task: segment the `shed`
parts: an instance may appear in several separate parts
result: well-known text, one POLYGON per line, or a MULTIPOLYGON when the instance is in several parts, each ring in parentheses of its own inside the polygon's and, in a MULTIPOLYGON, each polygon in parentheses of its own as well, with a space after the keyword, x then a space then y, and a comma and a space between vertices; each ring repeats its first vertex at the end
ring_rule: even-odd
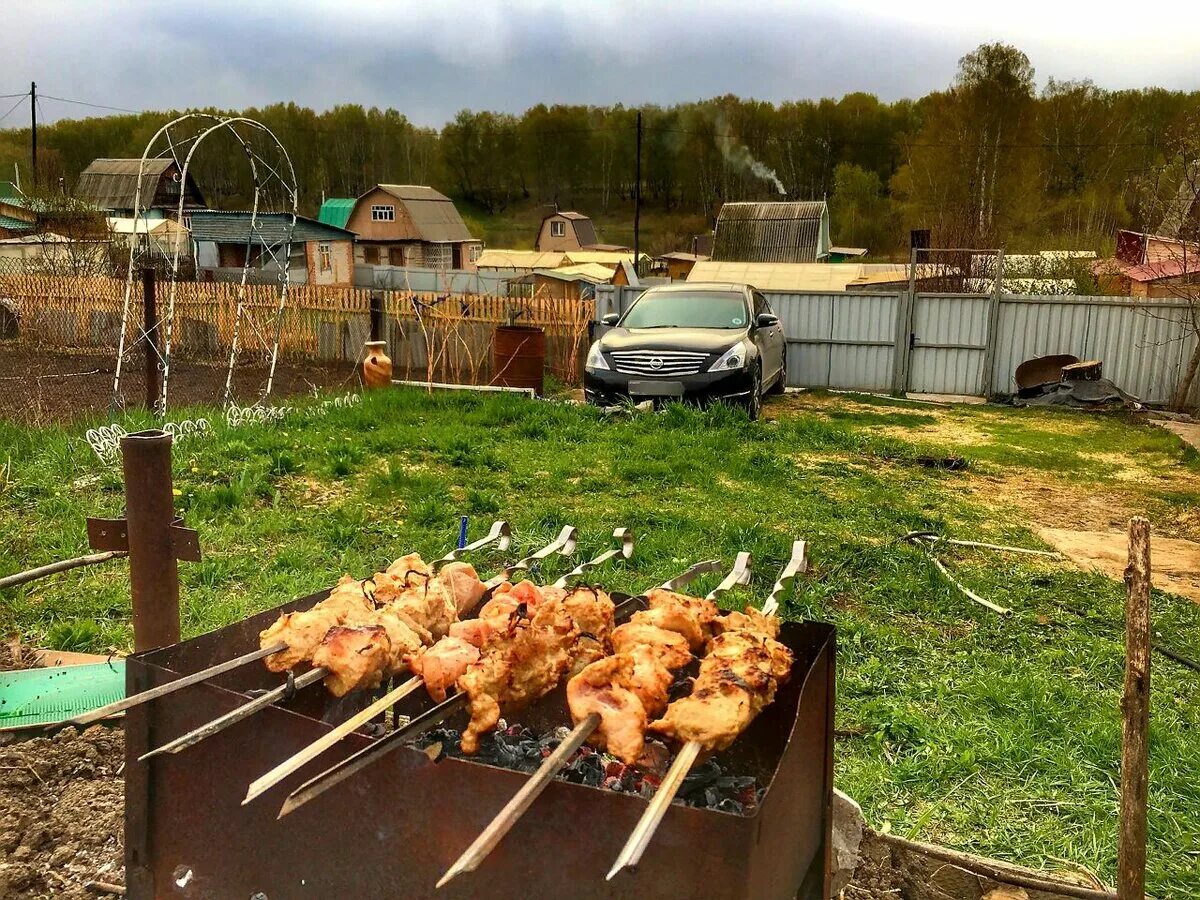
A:
POLYGON ((686 280, 693 267, 699 262, 708 260, 709 256, 679 251, 675 251, 656 257, 656 261, 666 270, 668 276, 673 280, 686 280))
POLYGON ((489 248, 482 252, 476 262, 477 269, 494 269, 509 270, 526 274, 537 268, 556 268, 564 264, 567 258, 564 252, 546 252, 498 249, 489 248))
POLYGON ((843 247, 835 246, 830 248, 829 258, 828 261, 832 263, 837 263, 861 259, 868 254, 868 248, 843 247))
POLYGON ((604 267, 578 266, 555 269, 538 269, 531 273, 509 281, 509 296, 540 297, 564 300, 585 300, 594 297, 596 284, 608 283, 613 272, 604 267), (598 274, 601 267, 605 272, 605 277, 598 274))
POLYGON ((812 263, 827 258, 831 247, 828 206, 824 201, 777 201, 773 202, 736 202, 724 204, 717 218, 712 259, 724 262, 812 263))
POLYGON ((81 174, 75 186, 74 197, 120 217, 138 215, 137 202, 139 175, 141 170, 141 205, 150 215, 171 216, 177 212, 181 194, 183 194, 185 210, 205 208, 205 203, 197 185, 189 172, 185 187, 179 165, 172 159, 162 158, 148 159, 143 163, 141 159, 120 159, 100 158, 93 161, 81 174))
POLYGON ((293 282, 344 286, 354 283, 353 256, 354 233, 304 216, 297 216, 289 234, 292 217, 290 213, 260 212, 255 220, 251 211, 199 210, 190 216, 192 239, 196 247, 197 268, 210 280, 220 275, 220 269, 241 270, 248 260, 253 268, 278 272, 285 242, 290 240, 289 273, 293 282))

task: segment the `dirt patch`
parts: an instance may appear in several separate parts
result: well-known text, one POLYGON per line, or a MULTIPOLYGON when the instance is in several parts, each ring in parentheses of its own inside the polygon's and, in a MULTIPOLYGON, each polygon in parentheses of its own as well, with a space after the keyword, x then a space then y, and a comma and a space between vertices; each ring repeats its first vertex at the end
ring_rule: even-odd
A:
MULTIPOLYGON (((83 417, 107 417, 111 408, 115 352, 35 351, 22 345, 0 342, 0 418, 30 425, 66 422, 83 417)), ((173 407, 220 403, 226 376, 225 364, 203 363, 180 357, 172 357, 168 404, 173 407)), ((281 359, 276 368, 272 396, 285 397, 309 393, 314 389, 334 389, 358 381, 354 365, 281 359)), ((233 395, 240 402, 253 402, 265 385, 267 372, 264 366, 239 364, 234 373, 233 395)), ((144 368, 140 359, 128 361, 122 372, 122 399, 130 409, 144 404, 144 368)))
POLYGON ((1191 446, 1196 449, 1200 449, 1200 423, 1192 423, 1169 421, 1160 421, 1155 423, 1179 436, 1182 440, 1191 446))
MULTIPOLYGON (((1078 531, 1044 527, 1038 532, 1039 536, 1083 568, 1097 570, 1117 581, 1122 581, 1128 558, 1128 537, 1125 531, 1115 532, 1078 531)), ((1200 544, 1187 540, 1155 536, 1152 543, 1152 582, 1156 587, 1200 603, 1200 544)))
POLYGON ((123 731, 96 724, 81 733, 76 728, 65 728, 49 738, 37 738, 0 747, 0 895, 6 898, 38 898, 52 895, 73 898, 93 897, 83 885, 92 879, 123 884, 123 731))
POLYGON ((921 441, 953 446, 976 446, 991 443, 993 439, 991 435, 961 422, 957 422, 947 418, 941 418, 935 423, 917 427, 905 426, 865 427, 885 435, 907 441, 921 441))
POLYGON ((1112 490, 1097 491, 1093 488, 1043 478, 1031 473, 975 476, 965 483, 967 491, 975 501, 997 510, 1019 510, 1034 525, 1081 530, 1109 530, 1114 527, 1124 528, 1131 516, 1144 512, 1145 503, 1139 497, 1112 490))

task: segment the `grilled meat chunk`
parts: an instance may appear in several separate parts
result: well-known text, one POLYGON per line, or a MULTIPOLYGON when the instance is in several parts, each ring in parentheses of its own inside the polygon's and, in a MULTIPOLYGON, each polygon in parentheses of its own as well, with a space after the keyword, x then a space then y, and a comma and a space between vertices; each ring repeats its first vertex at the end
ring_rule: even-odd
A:
POLYGON ((670 704, 665 715, 649 725, 649 730, 683 741, 697 741, 708 751, 726 749, 763 708, 773 701, 778 685, 789 676, 793 660, 792 653, 785 645, 757 631, 727 631, 712 639, 709 651, 703 660, 691 694, 670 704))
POLYGON ((752 631, 773 639, 777 639, 779 634, 781 622, 777 616, 771 615, 765 615, 753 607, 748 607, 743 611, 735 611, 716 618, 713 623, 713 631, 717 634, 729 631, 752 631))
POLYGON ((342 697, 353 689, 378 687, 390 663, 391 649, 387 631, 383 626, 338 626, 332 627, 313 655, 313 665, 330 671, 324 682, 328 690, 336 697, 342 697))
POLYGON ((436 579, 444 583, 448 588, 455 601, 457 616, 461 616, 474 608, 486 591, 486 585, 480 580, 474 567, 464 562, 453 561, 448 563, 439 570, 436 579))
POLYGON ((612 644, 615 652, 620 653, 632 650, 639 646, 646 646, 652 649, 663 664, 669 669, 681 669, 693 659, 687 639, 676 632, 667 630, 651 624, 630 621, 617 627, 612 635, 612 644))
POLYGON ((421 678, 431 697, 439 703, 447 699, 448 691, 471 664, 480 658, 479 647, 460 637, 448 635, 423 651, 406 656, 406 662, 413 673, 421 678))
POLYGON ((667 706, 669 688, 673 680, 670 670, 660 661, 651 647, 639 646, 629 651, 609 656, 590 664, 568 682, 567 697, 573 720, 578 723, 592 713, 600 715, 600 724, 588 741, 595 746, 607 750, 627 764, 635 764, 643 753, 648 717, 661 713, 667 706))
POLYGON ((265 658, 265 665, 271 672, 286 671, 309 659, 329 629, 351 618, 370 614, 374 609, 363 582, 359 582, 348 575, 342 578, 327 597, 309 610, 285 613, 260 633, 260 647, 264 648, 280 643, 287 644, 286 649, 265 658))
POLYGON ((519 709, 539 699, 555 687, 569 666, 571 648, 578 636, 578 629, 558 598, 540 603, 532 614, 518 612, 511 617, 506 631, 496 634, 483 648, 479 659, 470 665, 457 682, 459 690, 468 693, 471 720, 461 736, 461 747, 464 753, 477 753, 480 736, 495 726, 503 709, 519 709))
POLYGON ((571 652, 572 660, 570 675, 575 675, 587 665, 606 656, 611 651, 611 637, 615 621, 615 606, 608 594, 601 589, 585 586, 579 586, 564 594, 562 601, 567 613, 575 623, 580 633, 571 652))

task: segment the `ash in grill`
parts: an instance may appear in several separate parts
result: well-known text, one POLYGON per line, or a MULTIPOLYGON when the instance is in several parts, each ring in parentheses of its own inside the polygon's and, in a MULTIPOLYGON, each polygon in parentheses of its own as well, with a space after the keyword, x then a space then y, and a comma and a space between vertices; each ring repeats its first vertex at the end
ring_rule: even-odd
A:
MULTIPOLYGON (((451 728, 439 728, 426 733, 414 744, 437 760, 449 757, 470 760, 532 774, 569 734, 569 729, 560 727, 539 735, 525 725, 508 725, 502 721, 499 727, 481 740, 479 752, 474 755, 463 754, 460 747, 460 732, 451 728)), ((574 753, 557 777, 562 781, 651 798, 658 787, 670 761, 671 753, 665 745, 655 741, 646 748, 650 767, 627 765, 608 753, 598 751, 585 744, 574 753)), ((730 774, 715 757, 695 767, 684 781, 677 797, 684 805, 739 815, 754 815, 764 790, 756 777, 730 774)))
POLYGON ((651 376, 675 377, 700 373, 713 355, 706 352, 669 350, 630 350, 628 351, 613 351, 609 354, 612 358, 615 370, 623 374, 631 374, 651 376))

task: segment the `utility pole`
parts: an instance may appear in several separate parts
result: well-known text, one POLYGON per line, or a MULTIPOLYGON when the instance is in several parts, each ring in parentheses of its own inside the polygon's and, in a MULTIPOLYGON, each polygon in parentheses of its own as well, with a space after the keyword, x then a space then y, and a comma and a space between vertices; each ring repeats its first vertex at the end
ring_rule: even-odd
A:
POLYGON ((32 179, 33 188, 36 192, 38 182, 37 136, 36 82, 31 82, 30 100, 31 106, 31 157, 32 179))
POLYGON ((634 197, 635 201, 634 220, 634 267, 636 272, 640 261, 640 236, 641 176, 642 136, 643 133, 642 120, 642 114, 639 109, 636 116, 636 133, 635 176, 634 197))

